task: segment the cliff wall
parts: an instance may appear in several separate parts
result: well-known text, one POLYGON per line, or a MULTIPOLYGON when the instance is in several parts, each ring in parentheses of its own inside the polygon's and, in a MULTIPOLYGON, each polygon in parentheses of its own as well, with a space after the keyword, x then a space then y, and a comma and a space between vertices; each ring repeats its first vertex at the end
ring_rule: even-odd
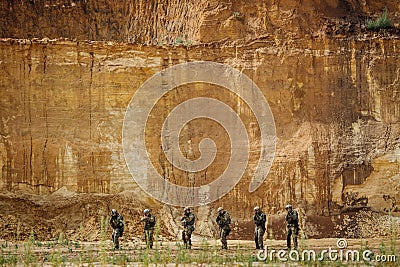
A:
POLYGON ((291 202, 301 213, 303 231, 309 236, 382 236, 388 232, 368 231, 389 213, 397 216, 400 211, 400 71, 399 40, 394 29, 378 34, 367 33, 363 27, 364 19, 387 7, 396 19, 400 8, 395 1, 380 1, 372 3, 359 1, 200 1, 194 5, 192 1, 66 1, 53 4, 49 1, 2 1, 0 9, 2 13, 0 64, 1 93, 0 152, 3 237, 11 238, 17 229, 34 229, 43 239, 62 231, 77 236, 80 223, 89 222, 84 228, 90 238, 95 238, 97 220, 115 206, 127 217, 131 236, 140 235, 135 226, 143 207, 151 207, 161 217, 165 235, 176 236, 180 210, 163 205, 150 198, 137 186, 126 166, 122 146, 122 126, 127 106, 137 89, 154 74, 176 64, 194 61, 212 61, 226 64, 242 72, 255 82, 267 100, 274 116, 277 138, 275 159, 263 185, 251 194, 248 189, 255 165, 260 156, 257 150, 260 134, 250 109, 235 95, 224 89, 204 84, 179 87, 158 102, 146 127, 146 144, 150 158, 159 172, 176 184, 198 186, 211 181, 225 170, 229 153, 227 136, 223 128, 208 120, 193 120, 181 133, 181 147, 194 159, 199 156, 198 146, 201 138, 209 137, 215 140, 219 153, 211 167, 192 176, 175 168, 167 162, 160 147, 160 129, 165 116, 178 104, 193 97, 210 96, 228 104, 243 120, 252 143, 249 163, 243 177, 233 190, 215 203, 196 209, 200 220, 195 233, 212 235, 215 228, 211 221, 218 206, 228 207, 234 220, 233 238, 248 238, 252 235, 251 224, 252 208, 259 204, 270 216, 270 227, 277 238, 283 235, 282 221, 284 204, 291 202))

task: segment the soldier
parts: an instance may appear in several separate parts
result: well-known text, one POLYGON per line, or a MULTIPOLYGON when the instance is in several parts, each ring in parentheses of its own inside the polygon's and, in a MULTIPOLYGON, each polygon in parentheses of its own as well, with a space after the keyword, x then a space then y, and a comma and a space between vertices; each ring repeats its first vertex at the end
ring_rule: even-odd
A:
POLYGON ((287 223, 287 249, 290 250, 291 248, 291 237, 293 238, 294 248, 296 251, 297 249, 297 238, 299 230, 298 213, 294 210, 290 204, 287 204, 285 208, 288 212, 285 218, 285 219, 287 223))
POLYGON ((153 238, 154 228, 156 223, 156 219, 155 216, 152 215, 149 209, 145 209, 144 211, 144 215, 141 219, 141 222, 145 222, 144 227, 145 239, 146 243, 146 247, 152 249, 153 245, 153 238))
POLYGON ((193 212, 191 212, 189 207, 185 207, 184 210, 184 214, 182 218, 181 219, 182 225, 184 228, 183 232, 182 233, 182 239, 186 248, 190 249, 192 244, 191 241, 191 235, 194 230, 195 216, 193 212))
POLYGON ((260 209, 260 207, 256 206, 254 209, 254 215, 253 219, 255 224, 255 227, 254 238, 256 246, 256 249, 263 249, 263 238, 266 228, 265 229, 266 220, 266 216, 260 209))
POLYGON ((118 213, 117 210, 113 209, 112 209, 111 213, 110 224, 113 229, 112 238, 114 244, 114 248, 117 249, 119 249, 119 237, 122 237, 124 229, 124 225, 123 216, 118 213))
POLYGON ((228 248, 227 244, 227 240, 226 238, 229 234, 231 230, 230 227, 231 220, 230 217, 229 213, 228 213, 221 207, 219 207, 217 211, 218 213, 218 217, 217 215, 216 221, 219 226, 220 232, 220 238, 222 245, 222 249, 226 249, 228 248))

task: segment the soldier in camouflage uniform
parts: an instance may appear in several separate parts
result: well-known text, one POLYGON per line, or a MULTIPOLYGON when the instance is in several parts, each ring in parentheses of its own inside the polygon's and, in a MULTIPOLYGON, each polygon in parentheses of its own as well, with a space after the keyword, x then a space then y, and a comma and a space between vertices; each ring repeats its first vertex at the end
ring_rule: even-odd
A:
POLYGON ((184 228, 184 230, 182 232, 182 239, 186 248, 190 249, 192 244, 191 241, 191 235, 194 230, 195 216, 193 212, 191 212, 189 207, 185 207, 184 210, 184 214, 182 218, 181 219, 182 225, 184 228))
POLYGON ((290 204, 287 204, 285 208, 288 212, 285 218, 285 219, 287 223, 287 249, 290 250, 291 248, 291 237, 293 238, 294 248, 296 251, 297 249, 297 238, 299 230, 299 222, 298 213, 294 210, 290 204))
POLYGON ((253 219, 255 224, 254 241, 255 239, 256 249, 262 249, 264 248, 263 243, 263 238, 266 228, 265 226, 266 222, 266 216, 260 209, 260 207, 256 206, 254 209, 254 214, 255 212, 253 219))
POLYGON ((123 216, 118 213, 115 209, 112 209, 111 213, 110 224, 113 229, 112 238, 114 244, 114 248, 117 249, 119 249, 119 240, 118 240, 123 234, 124 229, 124 225, 123 216))
POLYGON ((219 207, 217 211, 218 211, 218 215, 216 219, 217 224, 219 225, 220 233, 220 238, 222 245, 222 249, 226 249, 228 248, 227 244, 227 240, 226 238, 229 234, 231 230, 230 227, 231 220, 230 217, 229 213, 228 213, 221 207, 219 207))
POLYGON ((152 215, 149 209, 145 209, 144 212, 144 216, 141 218, 141 222, 144 222, 144 231, 145 235, 146 247, 152 249, 153 245, 153 240, 154 228, 156 223, 156 219, 155 216, 152 215))

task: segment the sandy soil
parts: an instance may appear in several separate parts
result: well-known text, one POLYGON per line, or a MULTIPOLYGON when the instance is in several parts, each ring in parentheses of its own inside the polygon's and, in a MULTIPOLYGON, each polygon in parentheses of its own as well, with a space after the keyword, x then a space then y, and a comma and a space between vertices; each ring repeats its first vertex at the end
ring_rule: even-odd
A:
MULTIPOLYGON (((265 255, 254 248, 254 242, 249 240, 228 240, 228 250, 221 250, 219 240, 202 239, 195 236, 192 249, 188 250, 182 248, 182 242, 156 242, 153 250, 147 250, 143 242, 136 240, 125 240, 121 237, 121 249, 117 251, 113 250, 113 243, 109 240, 102 242, 89 242, 61 241, 57 243, 53 241, 9 242, 0 240, 1 250, 0 265, 23 265, 37 263, 42 266, 66 265, 73 266, 103 265, 112 266, 128 265, 132 266, 146 264, 155 265, 159 264, 172 266, 178 263, 197 266, 201 263, 207 265, 212 263, 217 264, 240 265, 250 263, 254 265, 282 265, 286 266, 284 261, 278 260, 276 252, 285 248, 285 240, 264 240, 267 247, 267 260, 261 260, 257 254, 261 256, 265 255), (271 262, 269 258, 272 250, 276 251, 271 262)), ((400 240, 380 239, 346 239, 347 246, 339 250, 337 245, 338 239, 328 239, 314 239, 300 240, 298 250, 301 259, 297 262, 289 259, 289 263, 296 265, 301 263, 304 250, 315 250, 318 256, 324 250, 334 250, 343 251, 344 256, 348 250, 357 250, 361 253, 368 249, 374 253, 373 257, 385 255, 385 262, 378 262, 374 257, 372 262, 364 262, 360 253, 361 266, 371 264, 375 266, 400 266, 400 240), (395 254, 395 258, 388 258, 395 254)), ((346 265, 355 265, 355 261, 346 261, 345 257, 331 261, 326 253, 326 265, 336 265, 338 261, 346 265)), ((322 262, 317 260, 316 265, 322 262)))

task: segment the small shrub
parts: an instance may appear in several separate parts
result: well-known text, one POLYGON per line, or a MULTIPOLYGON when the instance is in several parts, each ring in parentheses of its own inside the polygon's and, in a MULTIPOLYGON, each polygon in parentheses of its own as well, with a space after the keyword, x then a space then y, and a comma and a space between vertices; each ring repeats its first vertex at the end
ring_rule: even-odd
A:
POLYGON ((388 12, 386 8, 385 8, 382 14, 375 20, 367 20, 366 23, 366 28, 369 30, 377 30, 382 29, 389 28, 393 26, 392 20, 388 17, 388 12))
POLYGON ((175 43, 177 45, 182 44, 183 43, 183 39, 181 37, 177 37, 175 43))
POLYGON ((232 13, 233 17, 238 20, 242 19, 242 14, 240 12, 236 11, 232 13))

